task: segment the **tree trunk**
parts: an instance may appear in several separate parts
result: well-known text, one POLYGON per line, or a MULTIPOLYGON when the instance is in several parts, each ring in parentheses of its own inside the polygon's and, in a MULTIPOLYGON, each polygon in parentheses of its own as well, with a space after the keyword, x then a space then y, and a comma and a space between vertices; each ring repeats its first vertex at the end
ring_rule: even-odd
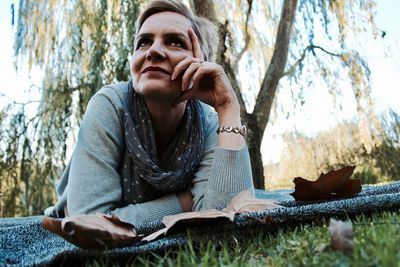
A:
POLYGON ((245 123, 247 127, 248 133, 246 140, 249 149, 252 171, 253 181, 255 188, 260 189, 265 189, 264 172, 261 151, 260 149, 262 140, 262 130, 260 130, 258 126, 256 117, 252 114, 247 113, 243 116, 242 114, 242 119, 245 123))
MULTIPOLYGON (((255 165, 253 168, 253 179, 255 187, 264 189, 264 184, 265 180, 262 163, 261 164, 261 172, 254 168, 258 168, 258 162, 262 162, 261 152, 260 154, 262 136, 269 120, 270 114, 278 83, 282 76, 286 64, 289 47, 291 32, 297 5, 297 0, 285 0, 282 7, 282 11, 278 28, 274 50, 271 62, 266 72, 258 95, 257 96, 256 103, 252 114, 256 120, 254 130, 258 132, 259 135, 249 136, 249 149, 251 146, 252 157, 253 157, 252 161, 255 165), (253 152, 258 149, 258 153, 253 152)), ((251 119, 247 123, 253 123, 251 119)))

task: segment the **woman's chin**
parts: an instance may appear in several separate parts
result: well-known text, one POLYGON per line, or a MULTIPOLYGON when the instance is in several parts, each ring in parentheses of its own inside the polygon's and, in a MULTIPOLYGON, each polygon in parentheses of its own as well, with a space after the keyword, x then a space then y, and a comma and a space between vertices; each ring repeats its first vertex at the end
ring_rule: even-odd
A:
POLYGON ((158 101, 172 104, 175 99, 180 95, 181 91, 181 90, 172 89, 163 87, 162 88, 158 87, 152 87, 150 88, 143 88, 142 90, 138 89, 135 89, 136 93, 140 94, 141 95, 147 100, 158 101))

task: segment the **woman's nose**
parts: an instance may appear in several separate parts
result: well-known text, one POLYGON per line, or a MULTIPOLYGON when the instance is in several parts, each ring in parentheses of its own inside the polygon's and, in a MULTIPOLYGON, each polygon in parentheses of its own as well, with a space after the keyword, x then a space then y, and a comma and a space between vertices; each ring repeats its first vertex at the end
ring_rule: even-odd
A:
POLYGON ((162 60, 166 58, 165 53, 163 48, 162 45, 161 45, 156 42, 154 42, 148 50, 146 55, 146 59, 149 60, 162 60))

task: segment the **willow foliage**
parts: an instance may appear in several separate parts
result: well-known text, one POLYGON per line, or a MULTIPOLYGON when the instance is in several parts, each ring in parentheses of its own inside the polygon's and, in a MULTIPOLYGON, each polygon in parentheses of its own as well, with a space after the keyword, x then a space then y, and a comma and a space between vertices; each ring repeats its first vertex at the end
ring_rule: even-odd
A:
MULTIPOLYGON (((335 0, 299 0, 297 8, 286 69, 285 76, 292 84, 303 86, 310 80, 325 82, 334 98, 340 89, 335 86, 337 78, 346 75, 352 84, 354 91, 354 96, 361 101, 370 97, 369 86, 370 72, 363 46, 366 39, 373 39, 380 38, 380 31, 375 24, 376 4, 373 0, 359 0, 355 1, 335 0), (320 78, 316 79, 315 74, 319 74, 320 78)), ((276 43, 276 33, 281 13, 282 1, 246 0, 226 1, 220 0, 216 2, 218 17, 221 22, 228 21, 229 38, 226 43, 228 49, 227 56, 235 67, 236 74, 241 73, 246 73, 246 75, 238 75, 248 111, 252 111, 265 72, 269 65, 276 43)), ((298 90, 293 95, 294 100, 304 101, 304 90, 298 90)))
POLYGON ((73 126, 73 119, 79 123, 91 96, 105 84, 128 79, 129 72, 128 55, 132 51, 136 19, 140 2, 136 1, 83 0, 65 1, 46 0, 30 1, 21 0, 19 4, 18 18, 16 28, 15 51, 17 66, 28 63, 29 67, 38 66, 45 70, 43 83, 40 89, 41 99, 35 117, 29 117, 23 105, 9 104, 8 110, 14 113, 7 117, 3 112, 0 117, 2 142, 0 170, 0 192, 4 192, 3 201, 5 209, 4 216, 37 214, 54 201, 54 184, 64 166, 67 147, 66 141, 73 126))
POLYGON ((353 95, 359 121, 364 133, 365 140, 361 140, 363 145, 375 138, 377 133, 382 130, 374 109, 370 91, 370 71, 367 60, 365 46, 366 40, 378 40, 385 34, 376 27, 374 20, 376 9, 375 0, 357 0, 353 1, 337 0, 289 0, 283 1, 246 0, 224 1, 216 1, 217 16, 220 22, 226 26, 228 33, 224 43, 227 52, 225 56, 235 72, 229 76, 237 80, 243 99, 241 103, 244 121, 248 127, 247 143, 252 157, 253 178, 256 186, 263 188, 263 167, 260 150, 263 135, 267 125, 280 117, 290 117, 307 102, 312 87, 329 93, 336 108, 342 108, 344 95, 353 95), (278 28, 288 24, 292 17, 294 21, 289 40, 279 33, 278 28), (289 14, 290 6, 297 1, 296 11, 289 14), (278 60, 274 55, 280 55, 278 60))

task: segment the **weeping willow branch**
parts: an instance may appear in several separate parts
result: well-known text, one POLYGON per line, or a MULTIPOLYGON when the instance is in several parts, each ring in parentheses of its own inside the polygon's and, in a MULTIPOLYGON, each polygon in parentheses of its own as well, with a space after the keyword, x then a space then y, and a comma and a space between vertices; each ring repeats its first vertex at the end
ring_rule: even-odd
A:
POLYGON ((15 105, 26 106, 32 104, 39 103, 42 101, 38 100, 34 100, 25 102, 20 102, 13 100, 11 101, 11 105, 15 105))
MULTIPOLYGON (((17 138, 19 138, 24 135, 29 127, 29 126, 34 120, 38 119, 42 116, 50 112, 50 111, 51 110, 48 109, 44 110, 39 113, 38 113, 33 117, 27 121, 24 125, 23 131, 16 135, 17 138)), ((35 132, 36 133, 38 126, 38 125, 40 121, 38 120, 33 128, 35 132)))
POLYGON ((251 37, 249 31, 249 20, 251 13, 253 1, 252 0, 248 0, 248 7, 246 15, 245 26, 245 44, 243 48, 242 48, 233 64, 233 67, 232 67, 235 73, 236 73, 238 68, 238 64, 240 61, 243 55, 247 50, 249 46, 251 37))
POLYGON ((322 51, 331 56, 336 57, 343 57, 343 54, 334 53, 327 50, 320 46, 314 45, 308 45, 303 51, 300 58, 286 71, 282 74, 282 78, 284 76, 293 74, 298 66, 300 65, 305 58, 307 54, 307 53, 311 51, 314 55, 314 49, 318 49, 322 51))

